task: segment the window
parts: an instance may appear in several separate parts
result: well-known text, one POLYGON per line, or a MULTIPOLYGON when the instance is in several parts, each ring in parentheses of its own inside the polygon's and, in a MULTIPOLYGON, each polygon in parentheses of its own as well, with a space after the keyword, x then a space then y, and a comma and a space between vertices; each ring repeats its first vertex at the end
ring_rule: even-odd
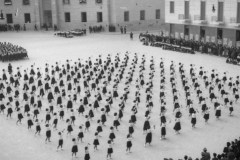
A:
POLYGON ((102 12, 97 12, 97 22, 102 22, 103 20, 102 16, 102 12))
POLYGON ((24 15, 25 23, 31 23, 31 18, 30 13, 25 13, 24 15))
POLYGON ((63 4, 70 4, 70 0, 63 0, 63 4))
POLYGON ((156 12, 156 19, 160 19, 160 9, 157 9, 156 12))
POLYGON ((206 2, 205 1, 201 1, 201 13, 200 18, 201 20, 205 20, 206 18, 206 2))
POLYGON ((96 0, 97 5, 98 4, 102 4, 102 0, 96 0))
POLYGON ((129 21, 129 11, 124 11, 124 21, 127 22, 129 21))
POLYGON ((13 22, 13 18, 12 14, 6 14, 7 22, 8 24, 12 24, 13 22))
POLYGON ((30 5, 30 0, 23 0, 23 5, 30 5))
POLYGON ((7 5, 12 5, 12 0, 4 0, 4 4, 7 5))
POLYGON ((237 23, 240 23, 240 2, 238 2, 237 7, 237 23))
POLYGON ((170 1, 170 13, 174 13, 174 1, 170 1))
POLYGON ((87 0, 79 0, 79 3, 82 4, 86 4, 87 2, 87 0))
POLYGON ((184 17, 185 19, 189 19, 189 1, 185 1, 185 5, 184 9, 185 9, 184 17))
POLYGON ((141 10, 140 13, 140 20, 145 20, 145 10, 141 10))
POLYGON ((65 22, 70 22, 71 20, 70 16, 70 12, 65 12, 65 22))
POLYGON ((87 22, 87 13, 85 12, 81 12, 81 21, 83 22, 87 22))
POLYGON ((223 4, 225 3, 221 2, 218 2, 218 21, 223 21, 223 4))

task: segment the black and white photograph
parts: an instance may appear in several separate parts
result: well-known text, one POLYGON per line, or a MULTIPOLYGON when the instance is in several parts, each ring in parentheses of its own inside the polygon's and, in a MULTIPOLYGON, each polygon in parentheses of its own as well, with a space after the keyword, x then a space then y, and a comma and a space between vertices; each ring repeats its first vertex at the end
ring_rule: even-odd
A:
POLYGON ((0 0, 0 160, 240 160, 240 76, 240 0, 234 0, 0 0))

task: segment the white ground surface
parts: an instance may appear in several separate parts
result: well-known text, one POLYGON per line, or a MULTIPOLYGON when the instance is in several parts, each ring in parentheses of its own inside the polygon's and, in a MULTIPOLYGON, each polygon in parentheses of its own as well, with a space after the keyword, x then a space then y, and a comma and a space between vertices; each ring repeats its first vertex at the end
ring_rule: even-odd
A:
MULTIPOLYGON (((208 102, 208 106, 212 106, 209 124, 205 125, 204 121, 201 114, 197 114, 197 127, 192 129, 188 115, 188 111, 183 108, 182 129, 180 135, 175 135, 173 129, 174 122, 167 125, 167 140, 160 140, 159 117, 158 118, 159 110, 159 71, 159 65, 160 57, 165 58, 165 66, 167 81, 167 92, 169 96, 167 99, 167 106, 169 109, 167 113, 167 119, 173 121, 172 106, 172 98, 170 90, 169 77, 169 66, 171 59, 177 63, 180 62, 184 63, 187 70, 189 73, 189 63, 195 64, 197 68, 204 65, 204 69, 210 71, 215 68, 222 75, 223 72, 228 71, 228 75, 235 76, 240 74, 239 66, 230 65, 225 63, 225 59, 220 57, 198 54, 194 55, 165 51, 159 48, 144 46, 139 42, 136 33, 133 41, 129 40, 129 35, 107 34, 96 34, 83 37, 69 39, 53 36, 52 32, 21 32, 19 33, 0 33, 0 41, 5 41, 20 45, 24 47, 28 50, 29 60, 16 61, 12 63, 14 67, 21 66, 25 69, 34 63, 38 66, 43 68, 46 62, 53 64, 57 61, 64 63, 66 59, 78 60, 77 58, 87 59, 90 56, 95 57, 99 54, 107 55, 108 54, 124 53, 128 51, 131 53, 139 53, 139 55, 145 54, 147 58, 146 66, 148 69, 150 56, 155 56, 156 72, 154 79, 154 107, 151 122, 152 125, 156 125, 156 129, 153 132, 153 141, 152 146, 144 148, 145 135, 142 134, 142 126, 145 119, 141 119, 145 111, 145 95, 141 98, 142 102, 140 105, 138 121, 135 130, 132 150, 133 154, 125 154, 126 134, 128 127, 129 111, 132 106, 132 99, 126 104, 130 106, 125 110, 124 117, 118 132, 115 132, 117 138, 115 142, 114 149, 113 159, 120 160, 153 160, 167 158, 171 157, 175 159, 182 158, 186 154, 194 158, 199 157, 202 150, 206 146, 211 153, 215 152, 221 153, 226 142, 234 139, 240 137, 240 108, 239 103, 234 105, 235 107, 234 116, 228 116, 228 108, 222 109, 222 116, 220 120, 216 120, 212 104, 208 102)), ((45 134, 45 130, 42 131, 42 136, 38 137, 34 137, 34 131, 27 131, 26 121, 22 126, 16 126, 16 113, 12 120, 6 120, 6 115, 0 115, 0 160, 64 160, 71 159, 71 149, 72 145, 71 138, 64 135, 64 151, 60 152, 56 152, 57 140, 57 131, 53 132, 53 138, 50 144, 44 144, 45 134)), ((93 153, 93 146, 90 147, 91 160, 106 159, 107 145, 106 141, 109 133, 109 127, 112 122, 113 116, 109 116, 107 125, 100 139, 100 144, 99 151, 93 153)), ((85 144, 79 144, 79 159, 83 159, 84 151, 84 147, 87 141, 92 144, 94 131, 96 127, 96 118, 92 124, 90 133, 85 135, 85 144)), ((8 63, 4 63, 0 62, 0 69, 7 67, 8 63)), ((77 125, 72 137, 77 136, 77 125)), ((185 105, 184 99, 181 97, 181 105, 185 105)), ((178 89, 183 90, 179 82, 178 89)), ((66 128, 66 125, 60 125, 60 128, 66 128)), ((194 103, 197 108, 197 102, 195 97, 194 103)), ((112 113, 117 110, 113 109, 112 113)), ((118 105, 117 101, 114 105, 118 105)), ((178 73, 178 80, 180 80, 178 73)), ((95 114, 100 115, 100 113, 95 114)))

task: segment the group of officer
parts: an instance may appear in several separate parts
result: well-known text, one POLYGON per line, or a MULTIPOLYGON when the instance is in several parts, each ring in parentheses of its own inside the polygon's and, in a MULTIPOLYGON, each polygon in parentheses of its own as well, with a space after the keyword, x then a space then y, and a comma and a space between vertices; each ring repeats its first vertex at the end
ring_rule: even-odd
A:
POLYGON ((120 28, 121 34, 126 34, 127 30, 126 26, 123 27, 122 25, 120 28))
POLYGON ((14 45, 8 42, 9 43, 5 42, 0 42, 0 61, 4 62, 7 61, 12 61, 27 58, 25 57, 29 57, 28 56, 26 49, 24 49, 24 48, 20 46, 14 45))
POLYGON ((101 25, 97 26, 89 26, 89 31, 90 33, 94 33, 103 32, 104 31, 104 27, 101 25))
POLYGON ((20 25, 21 24, 16 24, 12 25, 8 24, 0 24, 0 32, 13 31, 20 31, 22 29, 20 25))

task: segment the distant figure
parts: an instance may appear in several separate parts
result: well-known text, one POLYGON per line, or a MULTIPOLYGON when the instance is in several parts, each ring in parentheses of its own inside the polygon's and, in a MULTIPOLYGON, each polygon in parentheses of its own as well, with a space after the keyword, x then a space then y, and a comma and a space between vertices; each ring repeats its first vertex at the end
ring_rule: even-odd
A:
POLYGON ((133 40, 133 33, 131 31, 130 35, 130 39, 133 40))
POLYGON ((48 27, 46 23, 45 26, 45 30, 48 31, 48 27))
POLYGON ((56 23, 54 26, 54 31, 57 31, 58 29, 56 23))
POLYGON ((23 28, 25 32, 26 30, 26 25, 24 23, 23 28))
POLYGON ((38 31, 37 25, 35 23, 34 30, 37 31, 38 31))
POLYGON ((125 30, 127 30, 125 25, 124 27, 124 33, 125 35, 127 31, 125 30))
POLYGON ((123 27, 121 25, 120 29, 122 35, 123 33, 123 27))
POLYGON ((162 30, 161 32, 161 36, 165 35, 164 34, 162 30))

